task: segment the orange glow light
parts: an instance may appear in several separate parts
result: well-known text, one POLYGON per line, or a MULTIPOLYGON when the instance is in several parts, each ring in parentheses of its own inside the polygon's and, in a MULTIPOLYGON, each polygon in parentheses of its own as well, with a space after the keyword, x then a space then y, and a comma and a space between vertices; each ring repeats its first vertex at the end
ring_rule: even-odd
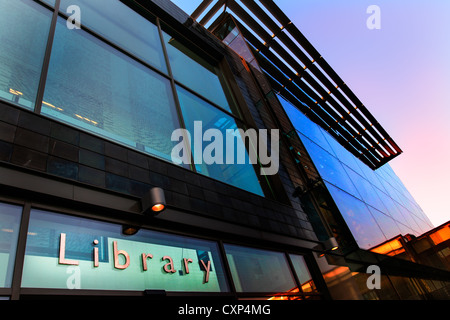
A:
POLYGON ((153 204, 152 210, 156 212, 160 212, 160 211, 164 210, 165 206, 162 204, 155 204, 154 206, 153 204))
POLYGON ((450 239, 450 225, 446 225, 445 227, 440 229, 436 231, 431 234, 430 235, 431 240, 433 241, 435 245, 436 245, 449 239, 450 239))

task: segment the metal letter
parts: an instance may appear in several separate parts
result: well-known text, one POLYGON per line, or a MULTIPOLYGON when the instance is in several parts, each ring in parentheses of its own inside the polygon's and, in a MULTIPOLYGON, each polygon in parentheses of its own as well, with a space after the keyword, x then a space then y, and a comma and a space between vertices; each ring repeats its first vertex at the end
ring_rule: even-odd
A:
POLYGON ((164 265, 164 271, 168 273, 175 273, 176 271, 174 267, 173 261, 171 257, 169 256, 165 256, 161 259, 164 260, 169 260, 169 262, 168 263, 164 265), (170 265, 170 269, 168 269, 168 265, 170 265))
POLYGON ((129 256, 127 252, 123 250, 117 250, 117 241, 113 241, 114 260, 114 267, 121 270, 125 269, 129 266, 130 260, 129 256), (123 255, 125 259, 125 264, 121 265, 119 262, 119 254, 123 255))
POLYGON ((142 258, 143 270, 146 271, 147 271, 147 259, 149 258, 153 258, 153 255, 152 254, 148 254, 142 253, 142 258))
POLYGON ((60 241, 59 260, 59 264, 70 265, 79 265, 79 261, 75 260, 73 260, 65 259, 65 249, 66 239, 66 235, 65 233, 61 233, 60 236, 60 241))
POLYGON ((206 266, 203 260, 200 260, 203 266, 204 267, 206 272, 205 277, 205 283, 208 283, 209 279, 209 276, 211 261, 208 261, 207 265, 206 266))
POLYGON ((189 273, 188 263, 192 263, 194 261, 191 259, 184 258, 184 260, 183 258, 184 262, 185 270, 186 274, 190 274, 189 273))

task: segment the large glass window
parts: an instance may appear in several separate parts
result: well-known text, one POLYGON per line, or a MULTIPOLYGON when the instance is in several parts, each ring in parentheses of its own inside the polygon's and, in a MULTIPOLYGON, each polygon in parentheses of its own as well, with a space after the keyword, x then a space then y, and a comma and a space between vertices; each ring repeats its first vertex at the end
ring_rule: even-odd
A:
POLYGON ((292 123, 295 129, 319 145, 327 151, 334 154, 325 137, 322 129, 318 125, 314 123, 305 115, 299 110, 287 101, 280 97, 279 100, 292 123))
POLYGON ((381 211, 383 211, 385 207, 377 193, 374 186, 371 184, 364 178, 345 165, 342 165, 356 187, 358 192, 360 199, 364 201, 368 204, 376 208, 381 211))
POLYGON ((52 117, 132 147, 169 160, 174 143, 171 139, 172 131, 179 127, 170 85, 168 80, 95 38, 82 30, 68 30, 65 19, 59 19, 57 26, 42 109, 42 113, 52 117))
POLYGON ((389 216, 373 208, 369 207, 369 209, 372 215, 381 229, 383 233, 386 237, 388 239, 390 239, 401 234, 401 231, 394 219, 393 219, 389 216))
POLYGON ((302 137, 302 140, 321 176, 325 180, 337 186, 354 195, 359 195, 355 187, 347 174, 344 169, 341 162, 336 158, 313 142, 306 137, 302 137))
POLYGON ((296 274, 301 286, 303 292, 306 293, 312 293, 312 292, 316 293, 318 292, 307 266, 305 260, 303 256, 294 254, 290 254, 289 256, 290 258, 296 274))
POLYGON ((259 195, 263 195, 255 170, 249 159, 247 151, 245 151, 244 163, 238 163, 238 148, 245 148, 242 137, 238 136, 235 139, 234 157, 232 161, 227 161, 226 155, 226 151, 230 152, 231 149, 226 150, 226 143, 227 129, 236 130, 238 127, 235 119, 204 101, 200 98, 180 87, 176 87, 186 127, 191 134, 192 146, 197 172, 198 172, 213 178, 259 195), (215 141, 213 137, 210 141, 203 141, 203 133, 210 129, 214 129, 219 131, 222 136, 222 141, 215 141), (205 154, 217 157, 218 161, 210 164, 205 161, 205 154), (215 151, 207 152, 205 150, 210 147, 213 143, 218 143, 215 151), (201 136, 195 136, 195 129, 196 121, 199 131, 201 136), (196 150, 195 143, 199 144, 202 143, 202 148, 196 150), (195 160, 196 156, 195 152, 199 153, 201 149, 202 155, 197 154, 199 161, 195 160), (222 155, 217 154, 222 151, 222 155))
POLYGON ((69 10, 71 6, 75 5, 79 7, 80 13, 81 24, 84 25, 153 66, 165 72, 167 69, 162 50, 162 46, 157 27, 152 23, 134 11, 118 0, 61 0, 60 11, 66 13, 70 16, 74 11, 69 10))
POLYGON ((189 49, 178 39, 167 34, 168 33, 163 33, 164 41, 165 41, 172 71, 175 79, 226 110, 231 111, 231 109, 226 98, 222 85, 215 69, 211 64, 206 61, 189 49))
POLYGON ((340 211, 359 247, 364 249, 368 249, 385 241, 386 238, 377 224, 365 203, 343 191, 328 183, 325 183, 331 195, 340 211))
POLYGON ((284 253, 256 249, 226 244, 225 247, 227 258, 231 271, 233 277, 233 281, 237 292, 289 292, 297 288, 284 253))
POLYGON ((14 103, 28 109, 34 109, 48 36, 52 13, 40 5, 32 1, 20 0, 0 0, 0 98, 14 103))
POLYGON ((0 287, 10 287, 11 285, 13 271, 18 239, 19 228, 21 217, 22 207, 3 203, 0 203, 0 287))
POLYGON ((150 289, 172 291, 229 292, 218 250, 217 243, 147 230, 140 230, 136 235, 124 236, 119 225, 33 209, 31 213, 23 271, 22 287, 44 288, 113 290, 143 290, 150 289))

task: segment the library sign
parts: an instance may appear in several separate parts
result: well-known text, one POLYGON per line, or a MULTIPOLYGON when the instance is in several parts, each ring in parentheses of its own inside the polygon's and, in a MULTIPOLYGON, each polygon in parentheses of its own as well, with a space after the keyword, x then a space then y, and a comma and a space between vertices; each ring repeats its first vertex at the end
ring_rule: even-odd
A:
MULTIPOLYGON (((89 244, 92 248, 92 252, 76 259, 76 248, 72 241, 70 249, 66 244, 69 240, 70 235, 59 233, 59 249, 56 257, 36 254, 25 256, 24 275, 22 282, 22 287, 33 287, 71 289, 124 290, 162 289, 168 291, 211 291, 216 292, 220 291, 219 277, 216 271, 221 269, 220 263, 215 267, 211 252, 188 248, 176 247, 122 239, 100 237, 89 244)), ((82 243, 75 243, 80 247, 87 246, 82 243)))

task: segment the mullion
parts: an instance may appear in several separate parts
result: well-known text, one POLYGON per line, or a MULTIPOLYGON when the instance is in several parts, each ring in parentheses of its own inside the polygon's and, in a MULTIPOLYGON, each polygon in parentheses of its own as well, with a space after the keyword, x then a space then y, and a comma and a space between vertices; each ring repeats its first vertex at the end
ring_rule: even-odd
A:
MULTIPOLYGON (((55 6, 54 8, 48 36, 47 45, 45 51, 43 63, 42 65, 40 79, 37 93, 35 102, 34 113, 41 114, 42 102, 43 100, 48 71, 50 62, 50 58, 52 50, 55 33, 58 16, 58 13, 60 5, 60 0, 55 0, 55 6)), ((39 1, 38 3, 42 5, 39 1)))
MULTIPOLYGON (((183 136, 186 129, 186 127, 180 104, 175 81, 170 63, 170 61, 165 43, 161 26, 160 20, 161 19, 157 18, 157 26, 163 52, 164 57, 170 80, 172 93, 179 122, 181 126, 184 129, 183 136)), ((192 151, 190 146, 187 142, 189 138, 184 136, 183 139, 184 142, 189 151, 190 159, 190 169, 195 172, 197 172, 192 151)))

